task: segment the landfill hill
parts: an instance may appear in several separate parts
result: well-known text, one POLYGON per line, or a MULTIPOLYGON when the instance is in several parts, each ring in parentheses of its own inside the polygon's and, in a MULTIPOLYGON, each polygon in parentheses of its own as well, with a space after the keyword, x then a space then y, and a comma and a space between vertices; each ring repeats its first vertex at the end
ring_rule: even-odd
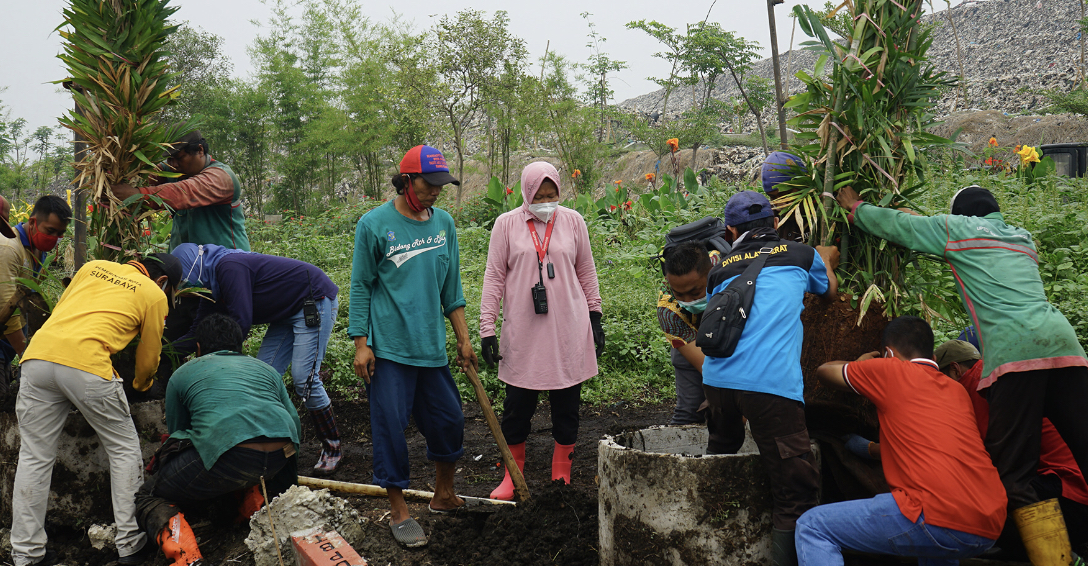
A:
MULTIPOLYGON (((1085 44, 1077 20, 1085 16, 1080 0, 969 0, 949 10, 943 10, 924 16, 922 21, 934 25, 933 40, 928 56, 938 69, 959 76, 956 41, 948 16, 954 20, 962 54, 967 96, 966 104, 959 89, 944 92, 935 113, 946 122, 935 133, 947 135, 962 127, 959 139, 978 149, 994 133, 1003 145, 1088 141, 1088 121, 1068 115, 1043 115, 1049 103, 1041 92, 1047 90, 1071 90, 1083 74, 1085 44)), ((787 90, 791 95, 800 92, 804 86, 793 76, 798 70, 812 71, 816 58, 815 53, 798 48, 799 44, 810 39, 798 28, 794 35, 794 50, 789 50, 791 29, 779 29, 780 63, 787 90)), ((636 111, 648 113, 661 109, 663 91, 659 90, 624 101, 619 106, 636 111)), ((718 80, 713 97, 727 101, 740 96, 732 80, 718 80)), ((772 60, 765 59, 753 64, 752 74, 773 80, 772 60)), ((683 111, 690 102, 683 97, 671 97, 669 115, 683 111)), ((743 129, 754 129, 754 121, 749 118, 743 129)), ((770 125, 774 116, 764 118, 770 125)))

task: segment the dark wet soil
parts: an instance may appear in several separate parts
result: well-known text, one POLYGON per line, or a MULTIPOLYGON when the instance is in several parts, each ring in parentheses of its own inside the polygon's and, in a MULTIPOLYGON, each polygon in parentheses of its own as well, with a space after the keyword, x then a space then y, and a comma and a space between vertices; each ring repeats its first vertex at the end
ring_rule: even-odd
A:
MULTIPOLYGON (((410 513, 423 527, 432 542, 420 550, 401 549, 393 540, 388 527, 388 505, 385 499, 337 494, 349 500, 368 521, 363 526, 365 540, 355 548, 372 566, 399 565, 447 565, 451 566, 493 564, 542 565, 546 564, 593 565, 598 564, 597 495, 597 440, 604 436, 667 423, 673 408, 671 403, 649 405, 625 402, 604 406, 582 406, 578 445, 574 454, 571 485, 552 484, 550 476, 553 444, 549 405, 543 401, 533 420, 533 432, 527 442, 525 476, 533 499, 516 507, 476 507, 448 515, 431 515, 426 502, 409 500, 410 513)), ((465 403, 465 455, 459 462, 454 486, 459 494, 486 498, 502 479, 501 457, 477 403, 465 403)), ((334 399, 334 408, 345 450, 344 462, 330 479, 365 484, 373 483, 368 402, 364 400, 334 399)), ((235 525, 221 517, 232 516, 233 510, 210 509, 187 513, 205 556, 214 564, 249 565, 254 561, 244 543, 249 525, 235 525)), ((110 565, 116 561, 116 554, 91 548, 83 530, 50 528, 50 546, 61 552, 65 565, 110 565)), ((426 459, 426 442, 412 424, 408 431, 413 489, 433 491, 435 470, 426 459)), ((308 416, 302 413, 303 437, 299 473, 316 463, 320 445, 308 416)), ((166 566, 169 562, 160 554, 148 566, 166 566)), ((284 557, 286 563, 293 563, 293 557, 284 557)))

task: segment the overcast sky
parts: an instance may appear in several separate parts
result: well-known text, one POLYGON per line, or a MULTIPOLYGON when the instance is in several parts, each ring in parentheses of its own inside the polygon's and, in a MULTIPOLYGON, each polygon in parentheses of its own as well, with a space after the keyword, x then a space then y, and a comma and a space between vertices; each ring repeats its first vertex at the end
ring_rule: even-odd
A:
MULTIPOLYGON (((659 50, 659 44, 643 32, 624 28, 626 22, 639 19, 654 19, 681 30, 686 24, 703 20, 713 0, 686 0, 667 2, 648 0, 531 0, 527 1, 491 0, 401 0, 396 2, 361 0, 368 18, 383 22, 396 10, 423 31, 444 14, 453 14, 468 7, 490 13, 501 8, 509 12, 511 31, 526 41, 533 61, 542 55, 550 39, 550 49, 577 61, 584 61, 591 52, 586 46, 588 26, 578 14, 589 10, 599 33, 607 39, 603 50, 614 59, 625 61, 630 67, 612 77, 617 102, 657 89, 646 77, 667 75, 668 65, 651 55, 659 50)), ((26 118, 30 132, 42 125, 53 127, 72 102, 60 87, 49 83, 65 77, 63 65, 56 56, 61 50, 61 39, 54 29, 61 23, 64 0, 1 0, 0 37, 5 38, 8 54, 0 62, 0 101, 9 118, 26 118)), ((271 13, 269 6, 259 0, 174 0, 171 4, 181 7, 174 17, 225 38, 224 52, 233 62, 235 76, 246 77, 253 71, 246 48, 262 30, 250 21, 266 22, 271 13)), ((762 46, 764 55, 769 56, 769 37, 766 4, 750 0, 719 0, 711 12, 710 19, 762 46)), ((789 49, 793 20, 787 14, 800 0, 788 0, 775 8, 780 51, 789 49)), ((813 7, 823 6, 823 0, 808 0, 813 7)), ((805 39, 798 29, 795 44, 805 39)))

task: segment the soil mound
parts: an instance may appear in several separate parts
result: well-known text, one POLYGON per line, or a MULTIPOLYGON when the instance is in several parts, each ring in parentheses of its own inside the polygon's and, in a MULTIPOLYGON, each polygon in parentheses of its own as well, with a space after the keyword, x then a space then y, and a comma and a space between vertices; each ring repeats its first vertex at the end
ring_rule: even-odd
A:
POLYGON ((595 494, 587 493, 555 482, 542 489, 538 489, 530 500, 515 507, 504 507, 493 513, 446 517, 438 520, 430 542, 432 556, 441 557, 448 566, 477 564, 516 564, 524 566, 563 564, 570 566, 586 566, 598 564, 598 502, 595 494))
POLYGON ((855 393, 836 390, 821 384, 816 378, 816 369, 823 363, 839 360, 854 360, 864 353, 879 350, 884 329, 888 322, 881 314, 881 305, 872 304, 859 324, 857 310, 852 309, 849 295, 841 294, 838 300, 828 302, 814 296, 806 297, 804 310, 801 317, 804 329, 801 363, 805 387, 806 417, 810 431, 822 431, 834 434, 856 433, 869 438, 875 438, 879 427, 875 407, 870 401, 855 393))

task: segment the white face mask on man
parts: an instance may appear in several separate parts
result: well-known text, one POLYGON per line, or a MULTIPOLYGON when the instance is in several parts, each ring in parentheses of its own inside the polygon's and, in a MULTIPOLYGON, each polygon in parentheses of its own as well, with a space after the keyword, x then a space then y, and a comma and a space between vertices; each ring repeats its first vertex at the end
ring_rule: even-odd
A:
POLYGON ((529 211, 537 218, 543 222, 547 223, 549 221, 559 205, 558 202, 546 202, 544 203, 537 203, 529 204, 528 207, 529 211))

